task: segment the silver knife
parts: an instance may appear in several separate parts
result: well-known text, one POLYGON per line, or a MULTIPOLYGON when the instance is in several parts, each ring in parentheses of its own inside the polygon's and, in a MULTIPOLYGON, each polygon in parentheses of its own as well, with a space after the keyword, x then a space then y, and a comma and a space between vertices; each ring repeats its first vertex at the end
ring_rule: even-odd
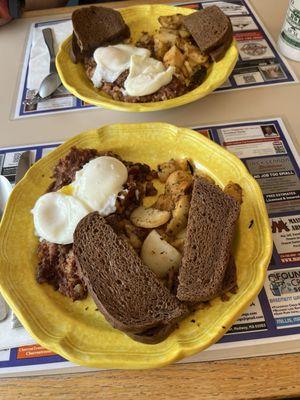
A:
MULTIPOLYGON (((27 171, 31 166, 31 153, 30 151, 26 151, 21 154, 21 155, 18 163, 15 180, 15 184, 16 184, 23 178, 27 171)), ((15 328, 22 327, 22 325, 14 313, 12 313, 12 326, 13 330, 15 328)))
POLYGON ((16 185, 24 176, 31 165, 31 153, 30 151, 26 151, 22 153, 19 160, 16 173, 15 181, 16 185))

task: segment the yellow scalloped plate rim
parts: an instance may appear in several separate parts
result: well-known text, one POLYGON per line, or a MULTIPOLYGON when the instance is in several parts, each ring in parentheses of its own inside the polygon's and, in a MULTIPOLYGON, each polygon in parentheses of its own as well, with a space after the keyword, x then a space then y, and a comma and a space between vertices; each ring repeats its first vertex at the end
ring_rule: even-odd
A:
POLYGON ((115 124, 84 132, 70 139, 32 166, 25 176, 15 187, 6 207, 0 228, 0 289, 6 300, 30 334, 42 345, 75 363, 91 367, 108 368, 150 368, 163 366, 203 350, 220 339, 258 294, 263 285, 272 250, 272 241, 268 217, 260 188, 239 159, 198 132, 163 123, 145 123, 143 124, 115 124), (113 150, 127 160, 144 162, 154 167, 159 163, 174 158, 187 157, 195 162, 196 167, 204 171, 214 178, 222 187, 230 180, 238 183, 243 187, 244 197, 234 247, 234 254, 237 266, 239 291, 226 302, 216 299, 212 301, 211 307, 197 311, 181 322, 179 327, 164 342, 154 345, 147 345, 133 341, 123 333, 113 328, 107 323, 90 298, 80 301, 73 302, 46 284, 37 284, 35 277, 37 265, 36 249, 38 241, 34 234, 32 216, 30 212, 39 196, 43 194, 51 181, 53 168, 60 158, 66 154, 72 146, 102 150, 113 150), (252 219, 254 224, 249 229, 249 224, 252 219))
MULTIPOLYGON (((109 109, 132 112, 141 112, 162 110, 179 106, 195 101, 207 95, 222 85, 229 76, 233 69, 238 58, 238 52, 235 41, 234 41, 221 60, 210 67, 205 81, 195 89, 183 95, 173 99, 158 102, 144 103, 127 103, 114 100, 106 94, 95 88, 92 83, 87 77, 82 63, 74 64, 70 57, 71 35, 61 45, 56 58, 56 63, 57 69, 63 84, 68 91, 85 102, 91 104, 109 109)), ((119 10, 131 31, 131 37, 135 43, 142 31, 152 32, 159 27, 158 17, 164 15, 171 15, 179 12, 185 15, 191 14, 194 10, 186 8, 163 5, 140 5, 121 9, 119 10)))

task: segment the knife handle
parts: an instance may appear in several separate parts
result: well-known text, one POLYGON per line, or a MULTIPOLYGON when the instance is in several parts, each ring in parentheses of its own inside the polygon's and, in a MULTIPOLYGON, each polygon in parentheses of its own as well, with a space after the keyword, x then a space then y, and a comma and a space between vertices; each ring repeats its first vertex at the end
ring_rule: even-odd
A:
POLYGON ((53 39, 52 30, 49 28, 47 28, 42 30, 43 35, 45 43, 48 49, 50 57, 50 73, 52 73, 56 72, 55 59, 54 47, 53 43, 53 39))

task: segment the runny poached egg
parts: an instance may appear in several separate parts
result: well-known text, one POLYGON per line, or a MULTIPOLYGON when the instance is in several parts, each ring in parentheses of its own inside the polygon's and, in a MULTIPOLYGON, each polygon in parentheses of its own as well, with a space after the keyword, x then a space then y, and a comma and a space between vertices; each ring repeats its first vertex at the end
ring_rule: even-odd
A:
POLYGON ((92 79, 94 86, 100 88, 104 82, 114 82, 125 70, 129 69, 130 65, 131 56, 135 55, 144 56, 150 56, 150 52, 148 49, 140 48, 130 45, 122 44, 118 44, 105 47, 100 47, 96 49, 93 56, 96 63, 96 67, 92 79))
POLYGON ((50 242, 60 244, 68 244, 73 242, 73 235, 79 221, 92 211, 98 211, 102 216, 106 216, 112 213, 116 210, 115 206, 117 197, 128 177, 127 168, 123 163, 114 157, 103 156, 94 159, 89 162, 80 170, 76 172, 75 180, 71 185, 63 187, 60 191, 56 192, 47 193, 41 196, 37 201, 32 211, 34 221, 34 225, 37 236, 50 242))
POLYGON ((50 242, 60 244, 68 244, 73 242, 73 234, 77 225, 81 219, 85 217, 89 212, 85 206, 78 200, 72 196, 57 192, 51 192, 43 195, 38 199, 32 211, 34 221, 34 225, 37 236, 50 242))

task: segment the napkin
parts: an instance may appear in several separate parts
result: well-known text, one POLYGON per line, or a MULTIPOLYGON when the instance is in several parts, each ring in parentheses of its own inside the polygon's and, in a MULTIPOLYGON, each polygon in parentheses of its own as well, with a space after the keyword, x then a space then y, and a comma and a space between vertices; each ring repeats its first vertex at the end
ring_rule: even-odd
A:
POLYGON ((27 88, 31 90, 38 90, 42 81, 49 73, 50 58, 48 50, 43 37, 42 30, 46 28, 51 28, 53 36, 54 44, 54 50, 56 55, 60 44, 72 33, 72 24, 71 20, 66 20, 66 21, 50 23, 41 27, 34 27, 33 29, 32 42, 30 54, 27 82, 27 88))

